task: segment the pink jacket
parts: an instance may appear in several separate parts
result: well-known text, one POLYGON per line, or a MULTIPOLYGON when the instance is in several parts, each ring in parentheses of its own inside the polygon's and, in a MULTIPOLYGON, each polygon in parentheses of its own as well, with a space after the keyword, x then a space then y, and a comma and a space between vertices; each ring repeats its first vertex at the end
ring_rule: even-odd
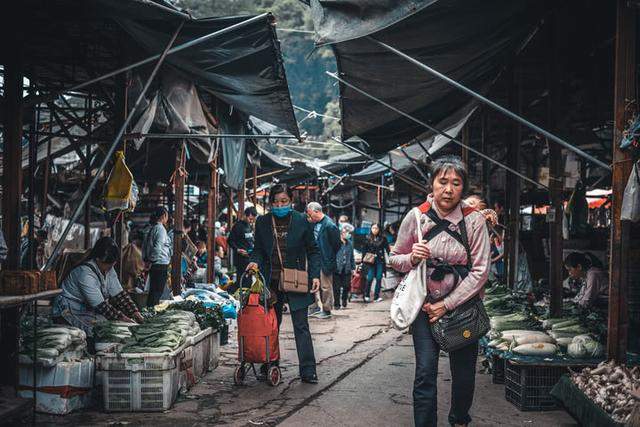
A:
MULTIPOLYGON (((487 280, 490 268, 490 241, 484 216, 476 210, 464 217, 472 259, 470 272, 466 278, 460 281, 454 290, 454 278, 453 274, 447 274, 441 282, 429 279, 432 269, 428 270, 427 282, 428 292, 438 299, 445 295, 444 302, 446 309, 451 311, 480 292, 482 296, 482 289, 487 280)), ((411 253, 413 244, 417 243, 416 220, 413 211, 406 215, 401 224, 396 241, 388 261, 395 270, 405 273, 414 268, 411 262, 411 253)), ((427 243, 433 257, 442 259, 451 264, 467 264, 467 255, 464 246, 444 231, 427 243)), ((459 231, 458 225, 463 218, 462 208, 468 208, 462 201, 457 208, 443 219, 448 220, 455 227, 455 231, 459 231)), ((423 213, 420 218, 423 237, 435 224, 423 213)), ((441 218, 431 195, 426 200, 441 218)))

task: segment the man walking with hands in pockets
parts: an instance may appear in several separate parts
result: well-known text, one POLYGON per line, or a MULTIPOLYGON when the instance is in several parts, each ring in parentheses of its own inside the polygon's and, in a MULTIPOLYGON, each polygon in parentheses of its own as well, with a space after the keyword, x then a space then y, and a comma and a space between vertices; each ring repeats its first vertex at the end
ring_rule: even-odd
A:
POLYGON ((333 275, 337 269, 336 256, 341 246, 340 233, 334 222, 327 216, 323 212, 322 206, 316 202, 312 202, 307 205, 306 210, 307 217, 309 221, 313 226, 314 236, 320 250, 321 260, 321 279, 320 277, 321 288, 318 295, 316 293, 316 303, 321 302, 322 310, 311 314, 318 318, 325 319, 331 318, 331 310, 334 304, 333 283, 333 275))

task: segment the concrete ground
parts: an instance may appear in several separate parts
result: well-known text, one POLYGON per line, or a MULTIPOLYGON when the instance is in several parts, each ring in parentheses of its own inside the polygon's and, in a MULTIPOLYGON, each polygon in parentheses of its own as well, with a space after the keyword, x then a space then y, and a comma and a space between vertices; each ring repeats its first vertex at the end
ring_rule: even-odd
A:
MULTIPOLYGON (((237 363, 237 347, 234 340, 223 348, 219 367, 204 378, 185 395, 180 397, 172 409, 163 413, 117 413, 107 414, 97 411, 85 411, 62 417, 39 415, 36 422, 40 425, 108 425, 201 426, 213 424, 235 426, 412 426, 411 394, 414 366, 413 348, 410 336, 402 334, 390 328, 388 311, 390 300, 381 303, 373 304, 352 303, 346 310, 337 311, 330 320, 311 319, 320 382, 316 385, 301 383, 297 376, 297 360, 290 319, 287 314, 282 326, 280 345, 282 357, 283 383, 274 388, 249 376, 245 386, 233 386, 233 373, 237 363)), ((575 426, 573 419, 563 411, 541 412, 520 412, 504 399, 504 386, 492 385, 490 375, 478 373, 477 377, 475 398, 472 414, 476 426, 575 426)), ((446 355, 442 355, 439 371, 439 423, 445 427, 450 393, 450 377, 446 355)))

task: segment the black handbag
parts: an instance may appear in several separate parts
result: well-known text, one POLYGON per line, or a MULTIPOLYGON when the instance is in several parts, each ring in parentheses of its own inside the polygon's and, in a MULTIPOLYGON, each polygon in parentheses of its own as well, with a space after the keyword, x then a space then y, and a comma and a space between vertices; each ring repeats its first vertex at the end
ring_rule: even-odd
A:
MULTIPOLYGON (((483 337, 490 330, 490 321, 480 297, 476 295, 450 312, 446 313, 437 321, 430 324, 431 332, 434 339, 439 345, 441 350, 448 352, 454 351, 464 347, 483 337)), ((438 265, 432 273, 431 278, 435 280, 442 280, 445 273, 454 273, 456 284, 466 277, 471 267, 471 255, 464 218, 459 224, 460 233, 456 233, 449 228, 449 222, 439 218, 435 212, 431 210, 427 214, 436 225, 427 234, 427 241, 442 232, 446 232, 458 240, 465 248, 467 255, 467 266, 438 265)))
POLYGON ((431 324, 431 332, 434 339, 439 345, 441 350, 448 352, 454 351, 464 347, 483 337, 490 330, 490 321, 483 304, 479 296, 475 296, 452 311, 445 314, 436 322, 431 324))

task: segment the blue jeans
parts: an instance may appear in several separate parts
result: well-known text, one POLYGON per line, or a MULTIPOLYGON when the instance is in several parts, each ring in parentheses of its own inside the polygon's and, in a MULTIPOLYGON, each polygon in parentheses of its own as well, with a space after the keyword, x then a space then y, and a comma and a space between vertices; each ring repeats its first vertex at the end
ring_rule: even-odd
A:
MULTIPOLYGON (((414 421, 416 427, 437 427, 437 386, 438 362, 440 351, 439 346, 432 337, 427 315, 421 310, 412 327, 416 365, 413 395, 414 421)), ((449 357, 452 380, 451 405, 448 420, 449 424, 467 424, 471 422, 469 411, 472 405, 474 393, 476 364, 478 352, 478 343, 477 341, 463 348, 449 353, 449 357)))
POLYGON ((369 266, 367 273, 367 279, 366 286, 364 292, 364 297, 369 297, 373 280, 376 279, 376 284, 374 292, 374 299, 378 299, 380 295, 381 285, 384 265, 382 261, 376 260, 375 264, 369 266))

